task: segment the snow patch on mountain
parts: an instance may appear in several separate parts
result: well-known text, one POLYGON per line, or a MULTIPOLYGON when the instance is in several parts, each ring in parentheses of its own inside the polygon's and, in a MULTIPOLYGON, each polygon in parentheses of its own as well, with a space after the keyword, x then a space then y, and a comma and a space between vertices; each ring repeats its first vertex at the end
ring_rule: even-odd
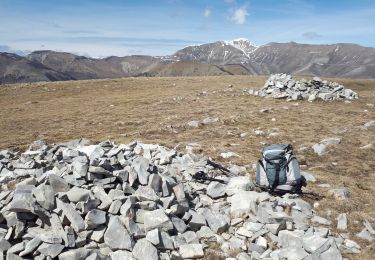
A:
POLYGON ((227 41, 223 41, 223 42, 225 45, 229 45, 235 48, 240 50, 247 56, 248 56, 258 48, 258 46, 248 40, 249 39, 243 38, 240 38, 236 39, 227 41))

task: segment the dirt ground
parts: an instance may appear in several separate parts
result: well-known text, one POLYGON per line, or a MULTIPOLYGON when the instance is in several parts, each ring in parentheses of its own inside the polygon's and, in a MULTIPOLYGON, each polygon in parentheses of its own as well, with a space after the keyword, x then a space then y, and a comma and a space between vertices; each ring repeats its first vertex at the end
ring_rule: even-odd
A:
POLYGON ((375 103, 375 80, 360 80, 330 79, 341 83, 359 93, 360 99, 351 103, 319 101, 312 103, 306 101, 290 102, 263 98, 245 94, 243 89, 247 88, 259 89, 263 84, 267 77, 263 76, 220 76, 215 77, 143 78, 132 78, 105 80, 40 83, 0 87, 0 149, 25 149, 33 140, 44 139, 50 143, 56 143, 83 137, 95 142, 108 139, 124 143, 136 140, 153 143, 158 143, 184 150, 186 145, 195 143, 195 152, 207 155, 227 165, 234 164, 247 166, 247 174, 253 178, 255 173, 252 167, 260 155, 260 150, 265 143, 290 143, 294 145, 296 155, 302 167, 317 177, 317 182, 308 185, 308 189, 326 197, 319 201, 320 205, 317 210, 320 215, 333 221, 332 229, 336 224, 336 218, 339 213, 348 212, 350 237, 363 247, 361 255, 349 255, 349 259, 375 259, 375 245, 354 237, 363 227, 362 221, 367 218, 375 228, 375 147, 368 149, 360 149, 363 145, 375 144, 375 127, 365 130, 362 125, 371 120, 375 120, 375 107, 370 105, 375 103), (331 146, 327 155, 319 157, 312 152, 311 146, 327 137, 342 137, 341 144, 331 146), (318 184, 328 184, 333 188, 347 188, 350 192, 350 202, 342 202, 328 196, 328 188, 319 188, 318 184), (188 121, 201 120, 208 117, 219 118, 218 122, 196 128, 187 127, 188 121), (222 160, 220 153, 230 151, 241 156, 222 160), (265 135, 255 135, 254 130, 258 128, 264 131, 265 135), (271 113, 260 113, 262 108, 273 108, 271 113), (270 137, 269 132, 276 132, 280 134, 270 137))

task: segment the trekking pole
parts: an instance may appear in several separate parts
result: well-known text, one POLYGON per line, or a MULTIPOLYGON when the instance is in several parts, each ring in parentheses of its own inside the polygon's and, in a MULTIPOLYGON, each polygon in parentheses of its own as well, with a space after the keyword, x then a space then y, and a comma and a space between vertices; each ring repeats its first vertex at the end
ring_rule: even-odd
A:
POLYGON ((231 174, 230 170, 215 162, 210 159, 207 159, 207 164, 210 165, 215 168, 220 170, 226 175, 230 177, 233 175, 231 174))
POLYGON ((200 181, 215 181, 225 184, 226 182, 224 180, 211 177, 207 176, 207 174, 206 173, 202 171, 199 171, 195 173, 192 177, 194 179, 200 181))

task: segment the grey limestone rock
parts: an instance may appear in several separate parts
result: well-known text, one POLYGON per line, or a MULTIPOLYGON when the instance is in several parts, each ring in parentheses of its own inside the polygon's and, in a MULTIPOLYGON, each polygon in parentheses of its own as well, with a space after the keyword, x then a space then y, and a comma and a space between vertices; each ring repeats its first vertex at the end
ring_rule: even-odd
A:
POLYGON ((117 216, 113 216, 109 221, 107 230, 106 231, 104 235, 104 241, 106 245, 107 245, 113 250, 123 249, 128 250, 132 250, 133 246, 133 240, 126 229, 117 216))
POLYGON ((145 213, 144 218, 144 223, 145 231, 147 232, 151 230, 156 228, 160 230, 160 231, 164 231, 168 232, 173 230, 173 226, 172 222, 169 218, 165 213, 163 209, 156 209, 158 210, 149 211, 145 213))
POLYGON ((132 251, 133 256, 135 259, 144 260, 158 260, 159 258, 158 252, 156 248, 150 242, 145 239, 141 239, 139 240, 138 240, 134 247, 132 251))
POLYGON ((180 246, 179 251, 180 256, 184 259, 189 259, 202 258, 204 255, 203 248, 201 244, 185 244, 180 246))

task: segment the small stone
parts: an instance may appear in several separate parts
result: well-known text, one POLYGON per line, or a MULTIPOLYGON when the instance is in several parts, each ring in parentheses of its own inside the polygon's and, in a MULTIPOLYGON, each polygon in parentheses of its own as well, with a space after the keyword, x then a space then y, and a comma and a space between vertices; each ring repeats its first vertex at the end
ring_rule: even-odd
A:
MULTIPOLYGON (((278 259, 285 259, 302 260, 306 258, 309 255, 303 248, 299 247, 286 247, 288 248, 283 248, 278 251, 276 256, 280 258, 275 258, 278 259)), ((272 256, 272 252, 271 255, 272 259, 274 259, 272 256)), ((274 252, 276 252, 275 250, 274 252)))
POLYGON ((344 244, 344 245, 346 248, 347 249, 352 253, 359 253, 361 248, 355 241, 347 239, 345 239, 344 244))
POLYGON ((212 181, 209 185, 208 185, 206 193, 207 193, 207 195, 213 199, 217 199, 224 196, 225 194, 226 189, 226 185, 219 182, 212 181))
POLYGON ((92 252, 92 250, 84 248, 79 248, 77 249, 71 250, 64 252, 59 255, 59 260, 72 260, 87 259, 87 258, 92 252))
POLYGON ((239 252, 241 253, 237 254, 236 259, 241 260, 251 260, 251 256, 248 254, 244 252, 239 252))
POLYGON ((191 128, 195 128, 199 127, 200 123, 199 121, 195 120, 191 121, 190 120, 187 124, 187 126, 191 128))
POLYGON ((312 223, 324 225, 331 225, 331 221, 322 217, 318 216, 314 216, 311 220, 312 223))
POLYGON ((21 256, 21 257, 29 254, 35 251, 35 249, 43 242, 37 237, 33 238, 33 239, 26 243, 24 251, 20 252, 19 256, 21 256))
POLYGON ((375 231, 372 226, 370 222, 366 219, 363 224, 364 224, 364 225, 368 231, 369 231, 371 235, 375 235, 375 231))
POLYGON ((35 186, 29 185, 18 185, 14 193, 12 202, 11 203, 9 209, 9 211, 14 212, 31 212, 33 211, 34 199, 32 195, 32 191, 34 187, 35 186))
POLYGON ((171 220, 175 229, 176 229, 178 233, 184 233, 186 231, 187 227, 187 226, 183 220, 177 217, 171 217, 171 220))
POLYGON ((90 237, 91 240, 96 242, 101 243, 104 241, 104 236, 106 229, 106 227, 104 226, 100 226, 96 228, 95 228, 92 233, 90 237))
POLYGON ((324 155, 327 151, 327 145, 323 144, 314 144, 312 147, 312 148, 316 154, 320 155, 318 156, 324 155))
POLYGON ((316 182, 316 178, 311 174, 308 172, 301 172, 302 176, 304 176, 307 182, 311 182, 315 183, 316 182))
POLYGON ((148 171, 149 165, 150 164, 149 160, 141 156, 139 156, 134 159, 132 163, 132 167, 137 173, 139 182, 143 185, 147 185, 148 181, 148 178, 150 174, 148 171))
POLYGON ((204 216, 192 210, 189 211, 191 218, 188 224, 191 230, 196 231, 198 231, 202 226, 206 226, 206 220, 204 216))
POLYGON ((16 254, 24 250, 25 248, 26 242, 24 241, 21 242, 16 244, 11 247, 7 250, 7 253, 14 253, 16 254))
POLYGON ((148 183, 151 188, 156 192, 161 192, 162 190, 162 178, 157 174, 152 174, 149 177, 149 179, 148 183))
POLYGON ((202 226, 199 231, 196 232, 198 238, 200 239, 204 238, 208 239, 215 236, 215 234, 210 228, 206 226, 202 226))
POLYGON ((88 171, 88 160, 86 156, 78 156, 73 159, 72 165, 72 169, 73 173, 77 176, 83 177, 86 176, 86 175, 88 171))
POLYGON ((77 149, 79 152, 83 153, 88 157, 90 161, 93 161, 95 159, 97 159, 103 156, 105 153, 104 149, 99 145, 89 145, 85 146, 82 146, 77 149))
POLYGON ((328 195, 331 196, 335 197, 337 200, 348 201, 350 193, 348 189, 344 188, 339 188, 341 189, 332 189, 328 191, 328 195))
POLYGON ((139 187, 135 193, 135 194, 139 200, 144 201, 155 201, 159 200, 159 198, 155 192, 151 187, 146 186, 143 186, 139 187))
POLYGON ((6 240, 3 238, 1 238, 0 241, 0 250, 1 252, 6 251, 11 248, 12 245, 6 240))
POLYGON ((105 191, 103 187, 95 186, 94 187, 92 190, 94 196, 102 202, 100 206, 97 208, 104 210, 109 208, 112 203, 112 199, 109 196, 105 191))
POLYGON ((375 126, 375 120, 371 120, 371 121, 365 123, 364 126, 365 129, 369 129, 375 126))
POLYGON ((163 209, 156 209, 158 210, 149 211, 144 214, 144 223, 145 231, 147 232, 156 228, 160 230, 160 231, 164 231, 168 232, 173 230, 173 225, 171 221, 167 215, 165 213, 163 209))
POLYGON ((140 260, 158 260, 159 258, 157 249, 148 241, 145 239, 141 239, 139 240, 138 240, 134 247, 132 251, 133 257, 140 260))
POLYGON ((131 260, 132 258, 132 253, 128 251, 122 250, 118 250, 114 252, 111 252, 110 254, 111 260, 131 260))
POLYGON ((309 253, 321 253, 327 250, 330 246, 329 239, 320 237, 321 236, 315 235, 311 235, 313 236, 305 237, 303 239, 303 248, 309 253))
POLYGON ((231 207, 230 211, 231 213, 231 217, 234 218, 244 217, 250 213, 251 207, 251 202, 264 201, 271 197, 268 193, 264 192, 260 193, 253 191, 240 191, 233 195, 232 197, 228 198, 228 201, 231 202, 231 207))
POLYGON ((249 177, 245 176, 236 176, 230 178, 225 190, 225 191, 228 196, 232 196, 234 194, 239 191, 250 191, 254 189, 255 187, 253 183, 251 181, 249 177))
POLYGON ((58 209, 62 210, 64 214, 67 218, 70 221, 71 225, 76 232, 80 232, 80 231, 84 230, 85 223, 80 215, 74 208, 71 204, 65 203, 60 200, 61 199, 56 199, 56 204, 58 209))
POLYGON ((106 212, 96 209, 92 209, 94 210, 89 211, 86 216, 85 219, 85 228, 88 229, 93 229, 100 225, 105 223, 106 221, 106 212))
POLYGON ((89 199, 90 197, 91 192, 89 190, 81 188, 75 186, 71 188, 66 194, 69 200, 70 201, 76 203, 80 201, 87 201, 88 197, 89 199))
POLYGON ((219 121, 219 118, 215 117, 217 118, 213 118, 209 117, 204 119, 203 118, 202 123, 203 125, 207 125, 215 123, 219 121))
POLYGON ((267 241, 264 237, 260 236, 261 237, 258 237, 256 241, 256 245, 257 245, 265 249, 267 249, 267 241))
POLYGON ((51 186, 53 189, 55 193, 60 192, 65 192, 69 191, 69 186, 67 182, 59 176, 55 174, 51 174, 49 175, 48 176, 48 181, 51 186))
POLYGON ((53 210, 55 206, 55 193, 52 187, 52 186, 46 184, 42 184, 37 187, 33 189, 33 194, 36 200, 44 209, 49 210, 53 210))
POLYGON ((162 249, 163 250, 174 250, 174 243, 170 236, 166 232, 162 231, 161 233, 160 231, 160 242, 158 246, 158 248, 162 249))
POLYGON ((229 224, 224 216, 220 213, 216 211, 208 210, 210 209, 205 209, 203 212, 203 216, 204 216, 211 230, 216 233, 219 234, 224 232, 229 228, 229 224))
POLYGON ((67 237, 67 240, 65 244, 65 247, 71 248, 75 247, 75 238, 74 229, 72 227, 66 226, 64 228, 66 239, 67 237))
POLYGON ((62 251, 64 248, 64 246, 60 244, 54 244, 42 243, 37 250, 42 254, 49 257, 54 258, 58 256, 62 251))
POLYGON ((364 228, 360 233, 356 234, 356 238, 357 237, 361 239, 369 241, 367 242, 372 242, 373 240, 373 238, 370 232, 365 228, 364 228))
POLYGON ((201 244, 186 244, 180 246, 179 251, 180 256, 184 259, 192 259, 205 257, 204 256, 203 248, 201 244))
POLYGON ((151 243, 154 245, 158 245, 160 242, 160 236, 159 231, 158 229, 154 229, 149 231, 148 231, 146 235, 146 239, 151 243))
POLYGON ((109 219, 108 227, 104 235, 104 241, 110 248, 114 250, 121 249, 131 250, 133 245, 133 241, 125 227, 122 224, 119 220, 118 217, 115 216, 109 219))
POLYGON ((225 159, 233 157, 242 157, 236 153, 232 152, 223 152, 225 153, 221 153, 220 156, 225 159))
POLYGON ((359 147, 359 149, 364 150, 370 149, 374 147, 374 145, 370 143, 371 144, 369 144, 359 147))
POLYGON ((283 247, 302 247, 302 238, 304 234, 304 232, 300 230, 291 231, 287 230, 283 230, 279 232, 278 236, 280 243, 282 246, 283 247))
POLYGON ((284 223, 281 224, 277 223, 275 224, 266 224, 265 226, 272 234, 277 235, 280 230, 286 229, 286 224, 284 223))
POLYGON ((119 212, 122 205, 122 202, 119 200, 115 200, 115 202, 114 200, 108 210, 108 213, 115 215, 119 213, 117 212, 119 212))
POLYGON ((347 228, 347 215, 346 213, 342 213, 338 215, 337 220, 337 229, 346 230, 347 228))

